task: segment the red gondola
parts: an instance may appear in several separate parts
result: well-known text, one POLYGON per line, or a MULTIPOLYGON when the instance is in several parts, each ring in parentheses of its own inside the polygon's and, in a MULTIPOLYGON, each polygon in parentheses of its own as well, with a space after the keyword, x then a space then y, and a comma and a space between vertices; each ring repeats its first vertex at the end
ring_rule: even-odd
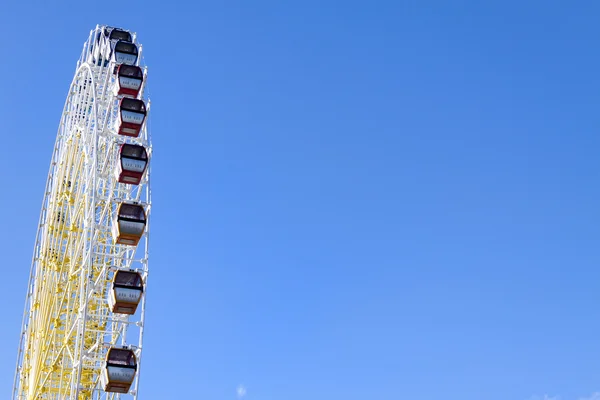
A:
POLYGON ((128 393, 136 375, 137 369, 137 360, 133 351, 126 348, 113 348, 108 351, 104 367, 102 371, 101 378, 102 387, 105 392, 124 393, 128 393))
POLYGON ((129 98, 122 98, 119 104, 119 111, 117 123, 117 132, 121 135, 133 137, 138 137, 146 116, 146 110, 145 103, 141 100, 129 98))
POLYGON ((143 291, 143 281, 141 275, 134 271, 119 270, 115 274, 113 280, 112 289, 109 295, 109 304, 113 313, 125 314, 134 315, 141 299, 143 291))
POLYGON ((123 244, 137 246, 144 232, 146 223, 146 216, 144 208, 138 204, 122 203, 119 206, 112 223, 112 232, 113 238, 117 244, 123 244))
POLYGON ((122 144, 120 148, 118 165, 114 172, 118 182, 128 184, 139 185, 148 164, 148 155, 145 148, 141 145, 127 144, 122 144))
POLYGON ((115 96, 124 95, 122 96, 137 98, 142 85, 143 79, 144 78, 142 69, 140 67, 122 64, 117 67, 117 81, 115 87, 115 96))

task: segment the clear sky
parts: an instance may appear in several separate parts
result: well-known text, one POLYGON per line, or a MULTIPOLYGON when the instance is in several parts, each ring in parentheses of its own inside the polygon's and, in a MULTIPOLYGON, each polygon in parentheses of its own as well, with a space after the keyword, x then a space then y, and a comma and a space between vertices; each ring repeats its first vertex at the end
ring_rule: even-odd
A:
POLYGON ((152 238, 146 338, 140 390, 143 399, 256 400, 462 400, 599 399, 600 383, 600 163, 600 56, 600 4, 596 1, 315 1, 173 1, 129 2, 2 2, 0 17, 0 138, 0 231, 2 328, 0 332, 0 398, 10 397, 27 280, 46 176, 60 115, 84 40, 98 22, 137 31, 150 69, 149 92, 152 99, 152 132, 154 140, 152 238))

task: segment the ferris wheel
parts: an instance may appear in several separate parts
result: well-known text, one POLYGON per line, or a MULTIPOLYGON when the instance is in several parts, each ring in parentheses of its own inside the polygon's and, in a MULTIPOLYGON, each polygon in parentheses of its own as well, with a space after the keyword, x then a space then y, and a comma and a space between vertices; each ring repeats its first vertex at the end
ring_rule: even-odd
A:
POLYGON ((149 164, 152 154, 151 140, 146 124, 151 102, 144 100, 144 90, 147 80, 147 68, 140 65, 142 49, 134 33, 119 28, 96 26, 85 43, 69 91, 60 121, 44 195, 35 244, 25 305, 12 400, 53 399, 138 399, 148 268, 148 245, 151 198, 149 164))

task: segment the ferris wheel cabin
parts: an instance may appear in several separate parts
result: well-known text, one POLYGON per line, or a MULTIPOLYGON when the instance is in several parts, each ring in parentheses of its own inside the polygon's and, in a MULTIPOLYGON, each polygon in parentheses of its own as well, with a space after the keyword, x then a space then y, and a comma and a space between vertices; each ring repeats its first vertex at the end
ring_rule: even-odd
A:
POLYGON ((126 144, 122 144, 119 151, 119 161, 115 173, 118 182, 128 184, 138 185, 140 182, 143 176, 148 163, 148 155, 146 150, 142 145, 126 144))
POLYGON ((116 122, 118 134, 131 137, 138 137, 146 116, 146 108, 145 104, 142 100, 129 98, 122 98, 119 103, 119 109, 118 118, 116 122))
POLYGON ((119 28, 115 28, 105 27, 104 30, 104 36, 108 38, 109 41, 114 43, 115 42, 120 40, 123 41, 132 42, 132 38, 131 33, 127 31, 119 28))
POLYGON ((112 223, 112 233, 115 243, 136 246, 141 238, 144 232, 146 224, 146 214, 144 208, 138 204, 126 203, 121 203, 119 206, 112 223))
POLYGON ((124 393, 128 393, 132 383, 134 381, 137 369, 137 360, 133 351, 125 348, 110 348, 107 354, 104 368, 101 375, 101 380, 102 386, 105 392, 124 393))
POLYGON ((136 63, 138 55, 138 49, 136 45, 130 42, 120 40, 114 45, 113 54, 113 61, 118 64, 134 65, 136 63))
POLYGON ((143 292, 143 281, 141 276, 138 272, 132 271, 119 270, 115 274, 113 280, 112 289, 109 295, 109 305, 113 313, 133 315, 136 311, 141 299, 143 292))
POLYGON ((115 96, 124 95, 122 96, 137 98, 143 82, 143 73, 141 67, 122 64, 117 67, 117 82, 115 96))

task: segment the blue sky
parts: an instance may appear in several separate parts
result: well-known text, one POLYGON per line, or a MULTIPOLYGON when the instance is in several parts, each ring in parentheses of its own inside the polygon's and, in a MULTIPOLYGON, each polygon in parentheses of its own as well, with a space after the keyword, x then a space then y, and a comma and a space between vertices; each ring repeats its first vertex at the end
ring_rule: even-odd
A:
POLYGON ((4 313, 0 341, 0 391, 7 399, 11 390, 23 304, 46 175, 60 115, 84 40, 97 23, 137 30, 150 71, 154 152, 151 270, 141 392, 143 399, 181 398, 215 400, 237 399, 237 387, 245 386, 244 400, 343 400, 448 399, 464 400, 599 399, 600 386, 600 310, 599 199, 600 58, 598 52, 600 4, 592 1, 395 1, 356 2, 258 0, 250 2, 145 2, 133 5, 95 2, 9 2, 0 14, 2 90, 0 94, 0 210, 4 210, 0 240, 4 278, 0 295, 4 313))

